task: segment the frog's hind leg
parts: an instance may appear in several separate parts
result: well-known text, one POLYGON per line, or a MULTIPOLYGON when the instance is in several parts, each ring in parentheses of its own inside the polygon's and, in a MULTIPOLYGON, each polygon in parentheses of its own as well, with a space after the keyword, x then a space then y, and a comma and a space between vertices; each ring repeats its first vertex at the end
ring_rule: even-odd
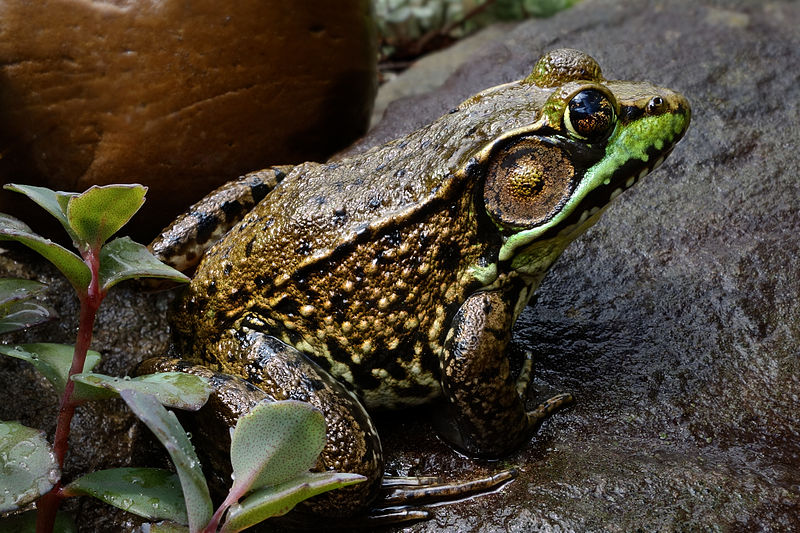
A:
POLYGON ((329 374, 294 348, 268 335, 246 328, 225 331, 215 347, 231 357, 220 365, 210 363, 206 366, 181 360, 153 359, 143 362, 138 369, 140 373, 167 371, 180 371, 208 377, 213 389, 207 404, 195 413, 184 413, 182 417, 186 427, 192 434, 212 488, 217 495, 225 495, 230 483, 230 432, 239 418, 257 404, 265 401, 296 400, 309 403, 321 411, 326 421, 326 443, 313 471, 333 470, 344 473, 357 473, 367 477, 367 481, 316 496, 298 506, 301 515, 334 517, 356 515, 366 510, 378 494, 383 473, 383 462, 381 445, 371 419, 359 401, 329 374))
POLYGON ((417 477, 385 476, 381 488, 382 496, 378 502, 383 506, 414 505, 424 503, 433 503, 450 502, 471 496, 493 492, 517 476, 517 469, 511 468, 486 477, 462 481, 446 482, 437 477, 417 477))
POLYGON ((246 174, 221 186, 190 207, 188 211, 179 217, 169 226, 150 244, 149 248, 157 258, 182 272, 190 271, 199 263, 205 251, 218 240, 234 225, 239 221, 279 183, 293 167, 287 166, 275 166, 246 174))

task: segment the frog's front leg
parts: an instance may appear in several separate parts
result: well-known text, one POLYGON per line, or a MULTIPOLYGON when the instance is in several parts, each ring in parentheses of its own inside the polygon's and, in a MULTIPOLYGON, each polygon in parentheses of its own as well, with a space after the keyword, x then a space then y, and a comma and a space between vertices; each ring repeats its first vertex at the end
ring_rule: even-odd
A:
POLYGON ((530 412, 525 411, 524 399, 511 372, 506 350, 510 340, 514 317, 511 303, 516 299, 506 297, 501 290, 476 293, 467 299, 456 314, 440 358, 443 389, 452 409, 456 430, 455 434, 443 435, 455 445, 476 456, 499 457, 516 449, 528 438, 544 417, 573 400, 569 394, 554 397, 530 412))
POLYGON ((169 226, 148 247, 158 259, 183 272, 193 269, 200 261, 205 251, 209 248, 240 220, 278 184, 293 167, 289 165, 272 167, 249 173, 222 185, 191 206, 187 212, 179 217, 169 226))

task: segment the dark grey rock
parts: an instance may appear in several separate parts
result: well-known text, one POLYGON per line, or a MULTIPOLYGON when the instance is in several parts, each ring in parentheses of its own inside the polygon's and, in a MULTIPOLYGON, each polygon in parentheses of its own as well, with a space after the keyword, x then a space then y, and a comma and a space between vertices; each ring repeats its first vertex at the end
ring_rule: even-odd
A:
MULTIPOLYGON (((800 157, 796 154, 800 126, 800 2, 589 0, 548 20, 532 20, 509 29, 479 56, 451 60, 466 62, 439 91, 391 106, 383 122, 355 149, 363 149, 421 126, 480 89, 524 76, 543 51, 564 46, 584 49, 596 58, 609 78, 647 79, 685 93, 695 112, 688 134, 663 167, 625 195, 607 213, 601 222, 567 250, 539 289, 537 300, 524 314, 515 333, 515 348, 531 348, 537 356, 530 405, 559 392, 573 392, 576 405, 548 420, 528 446, 500 463, 475 462, 450 450, 434 436, 422 412, 382 416, 379 421, 391 472, 403 475, 438 475, 459 480, 519 465, 521 476, 497 493, 434 509, 435 519, 409 527, 408 531, 800 531, 800 280, 800 157)), ((165 295, 142 295, 125 285, 113 290, 97 329, 95 346, 104 353, 103 371, 126 374, 138 360, 166 350, 165 295)), ((124 409, 112 402, 110 415, 84 408, 79 418, 109 425, 110 437, 78 430, 67 474, 119 464, 138 464, 142 430, 124 417, 124 409)), ((0 419, 15 419, 51 430, 55 401, 24 363, 0 358, 0 419)), ((66 341, 74 334, 76 304, 53 270, 0 256, 0 266, 12 274, 54 281, 49 297, 60 300, 63 321, 30 331, 30 339, 66 341)), ((83 531, 112 530, 96 507, 81 502, 83 531)))

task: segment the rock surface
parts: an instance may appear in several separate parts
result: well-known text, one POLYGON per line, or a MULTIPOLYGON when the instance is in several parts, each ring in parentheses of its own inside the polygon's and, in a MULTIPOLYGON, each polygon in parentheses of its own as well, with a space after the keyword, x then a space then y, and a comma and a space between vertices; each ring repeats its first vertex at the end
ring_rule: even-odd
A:
MULTIPOLYGON (((406 531, 798 531, 800 527, 800 286, 800 157, 796 152, 800 120, 800 4, 791 2, 719 2, 712 0, 589 0, 548 20, 531 20, 510 29, 481 55, 448 60, 468 62, 437 92, 389 107, 385 121, 360 145, 360 150, 424 124, 480 89, 524 76, 544 50, 565 46, 584 49, 598 59, 607 77, 650 80, 685 93, 692 103, 694 115, 691 129, 664 166, 614 204, 597 226, 568 248, 540 288, 537 301, 524 314, 515 333, 515 347, 533 349, 537 356, 530 405, 564 390, 577 396, 575 406, 550 418, 527 447, 498 464, 470 460, 455 453, 437 439, 420 411, 379 418, 390 471, 402 475, 435 475, 463 479, 517 464, 521 476, 497 493, 434 509, 435 519, 409 527, 406 531)), ((165 349, 163 312, 167 296, 138 296, 130 287, 120 286, 101 321, 96 344, 106 357, 104 371, 124 373, 135 361, 165 349)), ((16 361, 0 359, 0 418, 36 423, 35 407, 50 405, 32 374, 16 361)), ((96 446, 115 452, 105 459, 78 446, 71 458, 71 472, 128 461, 119 434, 142 431, 115 421, 116 433, 96 446)), ((30 331, 31 339, 66 340, 74 329, 74 321, 30 331)), ((2 264, 18 276, 30 267, 5 257, 2 264)), ((85 518, 84 531, 103 530, 101 519, 85 518)), ((62 316, 73 316, 76 306, 67 295, 62 316)), ((98 516, 97 507, 83 501, 82 511, 98 516)), ((57 283, 50 296, 60 296, 57 283)))
MULTIPOLYGON (((362 134, 367 127, 375 89, 377 46, 369 0, 314 1, 298 9, 294 2, 285 0, 245 2, 135 0, 131 1, 55 0, 35 2, 0 0, 0 181, 30 183, 68 191, 82 191, 94 184, 137 182, 150 186, 149 201, 131 227, 148 240, 192 203, 217 186, 244 173, 271 165, 324 159, 362 134)), ((9 193, 0 192, 0 210, 6 212, 18 203, 9 193)))

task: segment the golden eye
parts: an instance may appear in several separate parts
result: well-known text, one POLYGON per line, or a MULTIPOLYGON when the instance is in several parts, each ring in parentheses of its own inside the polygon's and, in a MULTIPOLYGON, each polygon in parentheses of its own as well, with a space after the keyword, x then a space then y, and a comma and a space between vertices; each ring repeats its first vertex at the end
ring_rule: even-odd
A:
POLYGON ((599 142, 605 140, 613 131, 616 121, 616 116, 613 104, 606 94, 596 89, 586 89, 575 95, 569 103, 564 114, 564 125, 569 133, 576 138, 590 142, 599 142))
POLYGON ((484 188, 484 201, 487 211, 499 224, 512 228, 530 228, 547 221, 569 197, 572 187, 575 170, 567 154, 562 148, 534 137, 528 137, 520 140, 493 155, 487 168, 487 176, 484 188))

